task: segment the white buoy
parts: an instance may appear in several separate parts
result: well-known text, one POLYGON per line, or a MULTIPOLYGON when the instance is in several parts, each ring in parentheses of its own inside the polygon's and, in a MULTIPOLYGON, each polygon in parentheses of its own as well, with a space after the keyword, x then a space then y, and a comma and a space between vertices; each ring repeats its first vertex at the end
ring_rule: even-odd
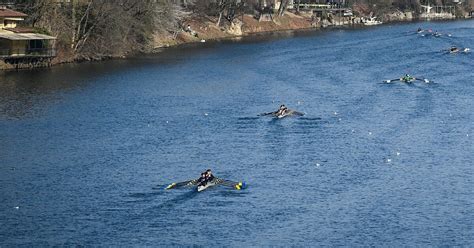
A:
POLYGON ((400 154, 400 152, 396 152, 396 155, 399 156, 400 154))
POLYGON ((387 162, 390 163, 391 161, 391 159, 387 159, 387 162))
POLYGON ((205 116, 208 116, 208 113, 204 113, 205 116))
POLYGON ((372 135, 372 132, 367 133, 370 135, 372 135))
POLYGON ((334 114, 335 115, 339 114, 335 111, 334 114))
POLYGON ((321 165, 318 163, 316 163, 316 166, 319 167, 321 165))
POLYGON ((16 206, 13 208, 18 209, 19 209, 19 206, 16 206))

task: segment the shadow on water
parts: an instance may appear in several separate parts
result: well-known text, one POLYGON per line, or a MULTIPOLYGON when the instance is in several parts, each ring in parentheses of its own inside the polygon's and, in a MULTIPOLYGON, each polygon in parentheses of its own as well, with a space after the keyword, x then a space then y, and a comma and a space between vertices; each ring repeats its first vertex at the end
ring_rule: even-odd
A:
POLYGON ((270 118, 270 119, 268 123, 269 123, 269 124, 281 126, 281 122, 285 120, 285 118, 279 118, 274 117, 270 118))
POLYGON ((175 196, 175 197, 165 201, 160 204, 157 205, 151 208, 155 209, 172 208, 173 208, 178 205, 180 205, 192 199, 198 195, 198 194, 197 190, 191 190, 191 191, 175 196))
POLYGON ((256 120, 260 118, 261 117, 240 117, 236 120, 243 121, 247 121, 256 120))
POLYGON ((405 87, 422 89, 426 89, 426 87, 434 87, 436 84, 436 82, 433 82, 433 81, 429 83, 419 83, 417 82, 413 83, 395 82, 389 83, 383 82, 379 82, 378 84, 384 87, 405 87))
POLYGON ((221 190, 219 191, 219 195, 225 197, 233 197, 231 198, 237 197, 242 198, 240 197, 245 197, 247 196, 249 192, 247 191, 248 185, 245 185, 242 189, 237 191, 238 190, 221 190))
MULTIPOLYGON (((131 193, 127 195, 123 196, 127 198, 128 199, 124 201, 128 203, 148 202, 152 201, 158 196, 164 194, 163 189, 162 191, 160 187, 160 191, 149 192, 145 193, 131 193)), ((157 190, 159 189, 157 188, 156 188, 157 190)))
POLYGON ((319 117, 318 117, 300 117, 299 120, 308 121, 319 121, 323 119, 319 117))

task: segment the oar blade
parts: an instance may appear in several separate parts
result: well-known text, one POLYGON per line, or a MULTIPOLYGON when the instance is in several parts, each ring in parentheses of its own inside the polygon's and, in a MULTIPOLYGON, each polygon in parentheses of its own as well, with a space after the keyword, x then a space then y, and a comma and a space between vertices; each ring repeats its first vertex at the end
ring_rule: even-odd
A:
POLYGON ((165 186, 165 190, 168 190, 176 187, 176 183, 173 183, 171 184, 166 187, 165 186))
POLYGON ((233 181, 220 179, 219 181, 219 185, 220 183, 221 185, 233 188, 237 190, 241 190, 244 186, 244 183, 242 182, 235 182, 233 181))
POLYGON ((187 186, 191 186, 196 185, 197 181, 196 179, 194 180, 190 180, 182 182, 174 183, 173 183, 169 185, 165 188, 167 190, 175 188, 178 188, 187 186))
POLYGON ((401 81, 401 79, 399 78, 396 79, 384 80, 385 83, 390 83, 396 81, 401 81))
POLYGON ((421 81, 425 83, 429 83, 434 82, 430 80, 425 78, 415 78, 415 80, 421 81))

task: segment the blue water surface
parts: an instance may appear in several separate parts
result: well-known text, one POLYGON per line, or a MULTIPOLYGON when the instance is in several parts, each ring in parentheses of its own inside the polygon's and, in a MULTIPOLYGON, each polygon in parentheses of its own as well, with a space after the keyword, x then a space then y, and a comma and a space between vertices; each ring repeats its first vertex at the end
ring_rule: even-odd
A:
POLYGON ((103 246, 295 246, 472 246, 474 242, 474 111, 473 54, 447 54, 441 51, 453 45, 474 48, 474 20, 464 21, 391 24, 367 28, 277 34, 224 42, 215 42, 167 50, 160 54, 124 60, 59 66, 35 71, 3 72, 0 77, 0 246, 98 245, 103 246), (168 183, 196 178, 206 168, 212 168, 216 176, 246 183, 247 187, 240 191, 216 186, 199 194, 193 189, 162 190, 168 183), (305 117, 276 119, 256 115, 274 110, 281 104, 306 113, 305 117), (409 85, 398 82, 387 84, 382 80, 398 78, 406 73, 435 80, 432 84, 418 82, 409 85), (415 34, 418 27, 436 30, 446 35, 437 38, 415 34))

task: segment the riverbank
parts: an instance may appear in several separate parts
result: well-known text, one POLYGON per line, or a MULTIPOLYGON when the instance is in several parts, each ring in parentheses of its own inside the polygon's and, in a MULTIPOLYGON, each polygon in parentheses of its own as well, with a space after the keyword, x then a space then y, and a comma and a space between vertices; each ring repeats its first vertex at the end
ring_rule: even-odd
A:
MULTIPOLYGON (((323 17, 314 17, 311 12, 299 12, 298 14, 291 12, 285 12, 284 16, 270 15, 263 15, 258 17, 248 14, 240 15, 231 21, 224 19, 219 26, 215 24, 218 22, 217 17, 201 15, 191 15, 184 19, 180 30, 175 32, 163 32, 153 35, 152 41, 150 47, 147 51, 140 51, 140 53, 148 53, 152 54, 161 52, 163 48, 173 47, 185 44, 244 37, 252 35, 283 31, 313 30, 343 26, 363 26, 363 20, 371 16, 373 12, 365 6, 361 5, 354 5, 352 10, 359 15, 343 17, 331 14, 327 14, 323 17)), ((124 58, 130 56, 136 56, 136 52, 131 52, 122 54, 89 56, 89 57, 76 57, 70 51, 59 48, 56 57, 51 61, 51 65, 67 63, 78 63, 86 61, 97 61, 118 58, 124 58)), ((389 11, 381 12, 379 18, 383 23, 403 22, 416 21, 421 19, 412 11, 403 11, 395 10, 389 11)), ((5 70, 20 69, 13 65, 0 61, 0 70, 5 70)), ((454 15, 446 15, 435 18, 441 20, 449 20, 456 19, 454 15)))
POLYGON ((174 34, 158 34, 154 36, 154 49, 158 48, 169 47, 187 43, 202 42, 210 40, 226 39, 245 36, 258 33, 263 33, 287 30, 295 30, 316 28, 314 21, 312 21, 310 16, 293 14, 288 12, 284 16, 278 17, 273 17, 268 21, 259 21, 254 16, 248 15, 244 15, 237 18, 230 22, 226 22, 219 26, 216 25, 217 21, 217 17, 201 16, 193 16, 187 19, 183 23, 183 30, 174 34))
MULTIPOLYGON (((172 47, 188 43, 196 43, 209 41, 235 38, 267 33, 283 31, 313 30, 345 26, 354 26, 359 27, 364 26, 363 19, 367 19, 368 14, 362 17, 342 17, 329 15, 325 18, 313 18, 311 14, 286 12, 284 16, 278 16, 266 17, 263 21, 258 19, 251 15, 243 15, 233 20, 233 22, 227 22, 220 26, 216 26, 217 18, 213 17, 194 16, 184 21, 184 30, 176 34, 155 35, 154 40, 154 52, 159 52, 163 48, 172 47)), ((419 18, 411 11, 400 11, 399 10, 384 13, 380 16, 380 20, 384 23, 389 23, 419 21, 424 20, 419 18)), ((438 20, 459 20, 454 16, 445 15, 438 18, 432 18, 438 20)), ((362 13, 369 12, 356 6, 357 10, 362 13)))

